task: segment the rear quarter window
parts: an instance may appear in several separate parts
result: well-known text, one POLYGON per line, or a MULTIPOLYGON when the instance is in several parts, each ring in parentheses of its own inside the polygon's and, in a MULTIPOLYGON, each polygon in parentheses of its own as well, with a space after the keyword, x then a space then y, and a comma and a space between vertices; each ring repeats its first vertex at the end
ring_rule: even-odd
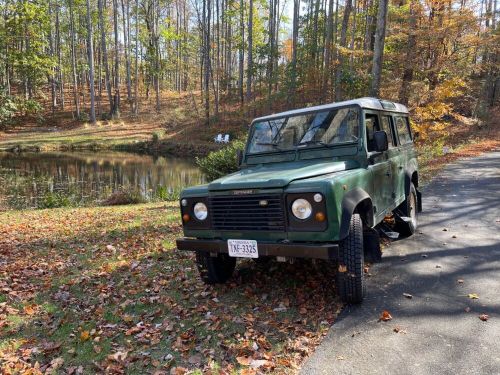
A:
POLYGON ((405 117, 400 116, 396 116, 395 118, 396 130, 398 134, 399 143, 402 145, 412 142, 411 134, 410 132, 408 119, 405 117))

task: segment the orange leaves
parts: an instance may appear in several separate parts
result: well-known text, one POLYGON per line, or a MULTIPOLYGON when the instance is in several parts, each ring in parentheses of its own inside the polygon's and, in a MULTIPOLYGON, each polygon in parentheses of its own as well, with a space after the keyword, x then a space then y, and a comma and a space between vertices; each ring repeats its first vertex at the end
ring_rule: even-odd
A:
POLYGON ((488 321, 489 317, 489 315, 485 314, 481 314, 480 316, 479 314, 479 319, 482 321, 488 321))
POLYGON ((236 358, 236 359, 238 363, 245 366, 249 366, 253 359, 251 357, 241 356, 239 357, 236 358))
POLYGON ((80 333, 80 340, 82 341, 86 341, 90 339, 90 332, 86 330, 85 330, 80 333))
POLYGON ((40 307, 35 304, 30 304, 32 305, 27 305, 23 307, 23 310, 26 315, 32 315, 36 314, 40 307))
POLYGON ((392 320, 392 317, 388 310, 384 310, 380 316, 379 319, 379 321, 388 321, 392 320))

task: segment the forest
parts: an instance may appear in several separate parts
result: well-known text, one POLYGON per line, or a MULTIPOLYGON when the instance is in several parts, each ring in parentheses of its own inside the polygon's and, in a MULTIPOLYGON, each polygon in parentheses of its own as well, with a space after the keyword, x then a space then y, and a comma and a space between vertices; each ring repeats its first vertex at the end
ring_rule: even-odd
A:
POLYGON ((440 131, 463 118, 488 119, 500 96, 498 59, 500 42, 497 0, 292 0, 29 0, 0 0, 0 126, 4 129, 27 118, 49 121, 57 116, 88 123, 130 115, 132 120, 143 112, 160 112, 170 95, 183 94, 189 99, 180 105, 195 107, 198 114, 197 125, 218 125, 221 113, 240 112, 247 118, 257 114, 365 96, 376 96, 408 104, 414 116, 414 125, 422 131, 440 131))

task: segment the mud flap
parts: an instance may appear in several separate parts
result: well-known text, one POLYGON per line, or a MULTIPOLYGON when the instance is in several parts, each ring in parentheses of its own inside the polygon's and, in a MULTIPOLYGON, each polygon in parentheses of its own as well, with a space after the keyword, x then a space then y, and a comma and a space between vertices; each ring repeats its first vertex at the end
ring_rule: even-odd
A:
POLYGON ((422 212, 422 193, 417 189, 415 189, 417 194, 417 212, 422 212))

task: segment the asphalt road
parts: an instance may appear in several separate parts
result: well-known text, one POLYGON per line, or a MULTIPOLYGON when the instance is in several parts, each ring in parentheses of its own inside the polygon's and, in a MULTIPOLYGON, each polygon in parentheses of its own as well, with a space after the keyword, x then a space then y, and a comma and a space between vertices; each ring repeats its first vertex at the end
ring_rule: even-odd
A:
POLYGON ((463 160, 449 166, 423 190, 423 211, 419 217, 419 231, 412 237, 393 242, 384 252, 383 261, 371 268, 367 286, 367 297, 361 305, 347 307, 341 314, 320 346, 304 365, 301 374, 500 374, 500 150, 473 159, 463 160), (383 310, 388 310, 394 319, 388 321, 377 321, 383 310), (489 321, 479 320, 480 313, 489 315, 489 321), (477 294, 480 299, 471 299, 467 294, 477 294), (414 298, 406 298, 402 293, 410 293, 414 298))

